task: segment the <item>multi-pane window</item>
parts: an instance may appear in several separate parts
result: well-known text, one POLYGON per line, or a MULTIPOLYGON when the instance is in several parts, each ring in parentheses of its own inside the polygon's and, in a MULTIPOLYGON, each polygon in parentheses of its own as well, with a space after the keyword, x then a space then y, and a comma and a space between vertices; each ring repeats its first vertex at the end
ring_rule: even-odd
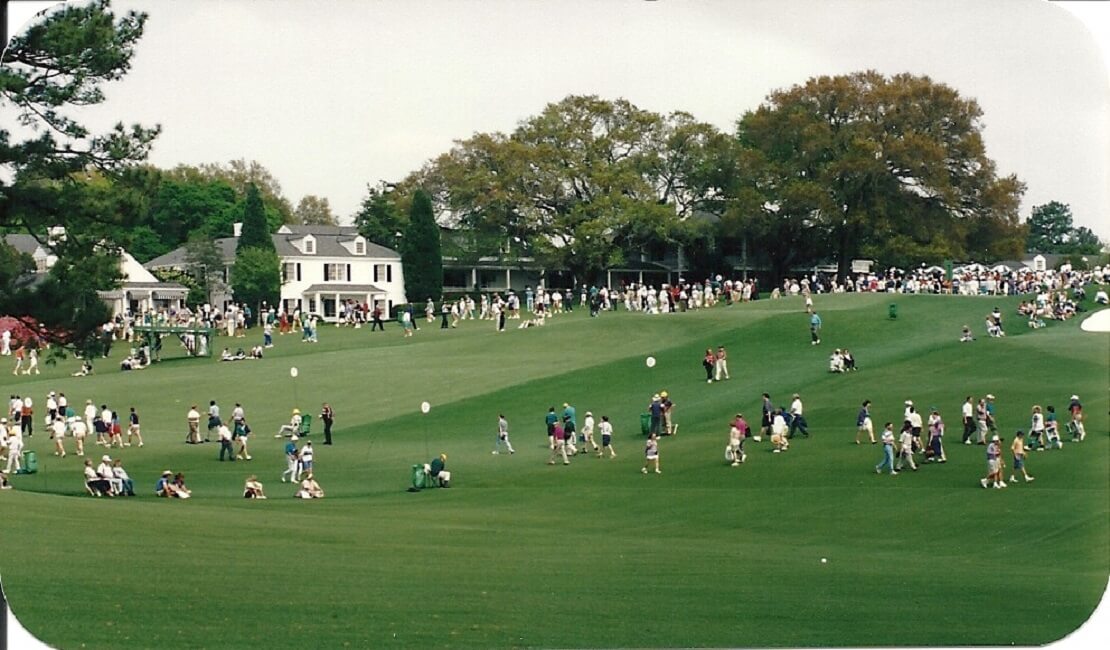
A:
POLYGON ((325 281, 333 282, 338 281, 347 281, 346 264, 325 264, 325 281))

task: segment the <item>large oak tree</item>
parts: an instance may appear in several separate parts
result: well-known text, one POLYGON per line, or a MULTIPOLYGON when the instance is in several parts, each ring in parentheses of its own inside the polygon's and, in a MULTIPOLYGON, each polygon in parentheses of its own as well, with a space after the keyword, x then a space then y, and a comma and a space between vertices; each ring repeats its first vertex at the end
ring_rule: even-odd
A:
POLYGON ((758 152, 763 184, 749 183, 744 189, 757 192, 764 201, 750 218, 768 224, 770 238, 788 239, 800 226, 812 230, 827 244, 816 250, 837 261, 839 276, 845 277, 853 258, 865 256, 890 264, 945 258, 995 259, 1020 255, 1024 233, 1016 212, 1025 186, 1013 176, 998 177, 995 164, 987 155, 982 136, 982 111, 975 100, 962 97, 955 89, 924 76, 901 74, 890 77, 869 71, 846 75, 816 77, 803 84, 771 93, 761 107, 742 116, 735 133, 741 148, 758 152))

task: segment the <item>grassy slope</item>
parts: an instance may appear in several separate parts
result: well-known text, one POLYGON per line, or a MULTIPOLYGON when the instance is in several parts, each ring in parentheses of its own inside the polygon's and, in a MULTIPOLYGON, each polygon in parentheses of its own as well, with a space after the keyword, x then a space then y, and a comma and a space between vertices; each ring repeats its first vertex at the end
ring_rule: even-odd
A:
POLYGON ((1062 636, 1083 622, 1105 589, 1110 548, 1106 396, 1110 336, 1079 334, 1077 321, 1030 333, 1010 324, 1011 338, 956 344, 960 324, 978 325, 993 303, 964 298, 899 297, 899 321, 886 321, 887 296, 838 296, 818 300, 826 326, 823 345, 812 349, 797 299, 664 317, 618 314, 591 321, 578 312, 541 329, 495 335, 489 323, 467 323, 458 331, 423 330, 408 343, 395 334, 325 331, 318 347, 281 339, 273 357, 258 363, 175 362, 135 374, 105 372, 94 380, 61 377, 68 367, 49 370, 39 381, 0 382, 43 403, 48 389, 142 411, 148 444, 121 454, 144 493, 163 467, 185 471, 198 498, 176 504, 144 498, 123 502, 71 497, 81 491, 77 458, 53 459, 45 435, 32 438, 44 468, 0 497, 1 541, 21 549, 21 561, 0 560, 11 608, 32 632, 57 645, 244 647, 429 645, 565 647, 1043 643, 1062 636), (999 491, 981 491, 982 448, 954 445, 963 396, 995 393, 1004 434, 1026 426, 1032 403, 1064 405, 1072 391, 1085 397, 1089 442, 1031 458, 1036 483, 999 491), (294 401, 289 366, 300 368, 296 393, 307 413, 327 398, 338 409, 337 447, 317 449, 319 476, 330 497, 314 504, 278 498, 253 504, 236 498, 246 472, 258 472, 272 497, 283 497, 281 443, 270 436, 294 401), (906 397, 941 408, 949 425, 949 464, 895 477, 874 475, 875 448, 850 444, 859 401, 872 398, 877 422, 898 417, 906 397), (794 389, 803 393, 813 436, 782 456, 753 444, 747 465, 733 470, 721 461, 729 415, 739 409, 754 417, 764 389, 785 405, 794 389), (542 413, 566 400, 614 420, 618 459, 582 458, 567 468, 547 466, 542 413), (181 445, 183 411, 214 396, 229 410, 242 400, 257 432, 251 465, 218 463, 214 446, 181 445), (651 393, 664 388, 676 399, 682 435, 663 441, 663 476, 641 476, 638 415, 651 393), (457 488, 406 495, 409 466, 440 450, 449 452, 457 488), (723 342, 730 347, 731 382, 706 386, 699 352, 723 342), (847 377, 823 372, 832 346, 852 347, 863 370, 847 377), (497 411, 511 420, 516 457, 490 456, 497 411), (74 610, 74 600, 96 592, 100 602, 74 610), (424 398, 434 405, 427 417, 416 410, 424 398), (908 636, 891 637, 894 620, 908 636), (660 363, 646 370, 647 353, 660 363))

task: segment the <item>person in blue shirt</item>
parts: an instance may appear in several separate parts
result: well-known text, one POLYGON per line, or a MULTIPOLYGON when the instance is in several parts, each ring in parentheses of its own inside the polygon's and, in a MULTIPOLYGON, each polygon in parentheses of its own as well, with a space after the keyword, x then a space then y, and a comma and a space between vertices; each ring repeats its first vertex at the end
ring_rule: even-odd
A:
POLYGON ((296 482, 299 478, 299 452, 296 443, 299 437, 293 434, 285 446, 284 450, 287 462, 287 469, 281 474, 281 481, 285 483, 287 474, 290 482, 296 482))
POLYGON ((810 318, 811 345, 816 345, 820 343, 820 330, 822 325, 822 321, 817 313, 813 312, 810 318))

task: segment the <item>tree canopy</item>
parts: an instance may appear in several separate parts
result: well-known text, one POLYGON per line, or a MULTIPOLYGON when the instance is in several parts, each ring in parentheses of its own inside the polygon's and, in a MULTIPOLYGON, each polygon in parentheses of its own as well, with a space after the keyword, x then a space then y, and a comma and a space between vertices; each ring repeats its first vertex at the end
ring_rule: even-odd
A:
POLYGON ((338 221, 332 211, 328 199, 311 194, 303 196, 293 213, 293 222, 306 225, 338 225, 338 221))
POLYGON ((118 124, 104 133, 94 133, 68 114, 70 108, 101 103, 104 99, 103 86, 126 75, 146 21, 146 14, 132 12, 116 17, 107 0, 96 0, 83 5, 64 5, 10 40, 0 66, 0 110, 13 110, 19 123, 18 133, 0 128, 0 226, 6 232, 25 232, 51 245, 59 260, 44 279, 28 285, 26 275, 5 274, 0 293, 0 312, 36 321, 46 328, 48 341, 83 348, 110 314, 95 292, 112 288, 119 280, 118 234, 131 228, 137 216, 137 206, 130 193, 113 191, 113 186, 124 179, 129 168, 146 158, 160 128, 118 124), (65 237, 49 238, 52 227, 65 227, 65 237))
POLYGON ((763 105, 739 119, 736 136, 741 148, 757 154, 747 159, 747 177, 734 188, 735 199, 748 202, 742 221, 754 226, 759 241, 792 239, 805 230, 817 238, 817 242, 799 242, 797 248, 814 256, 836 259, 840 276, 846 275, 852 259, 862 256, 897 265, 928 259, 995 259, 1020 255, 1025 235, 1016 215, 1024 185, 1013 176, 999 177, 982 141, 981 109, 974 100, 962 98, 956 90, 923 76, 901 74, 890 77, 871 71, 811 79, 802 85, 771 93, 763 105))
POLYGON ((408 223, 406 212, 395 200, 398 193, 389 185, 382 183, 378 186, 368 185, 368 192, 353 220, 360 233, 370 241, 394 250, 398 247, 408 223))
POLYGON ((232 270, 231 279, 233 294, 236 301, 250 307, 256 314, 261 313, 261 306, 265 304, 271 306, 276 305, 279 299, 281 286, 280 261, 276 253, 271 249, 251 247, 237 251, 235 264, 232 270))
POLYGON ((523 121, 512 134, 480 133, 460 142, 402 182, 404 187, 422 187, 429 192, 444 224, 465 231, 483 254, 532 256, 549 265, 568 268, 584 281, 610 265, 618 264, 653 242, 679 243, 705 235, 703 231, 683 224, 706 198, 704 185, 698 183, 696 173, 705 165, 713 142, 720 136, 714 128, 680 112, 664 116, 639 108, 625 100, 606 100, 593 96, 570 96, 523 121))
POLYGON ((1028 225, 1027 249, 1031 251, 1041 253, 1076 254, 1098 254, 1101 250, 1102 242, 1089 228, 1073 226, 1073 216, 1069 205, 1055 201, 1036 206, 1032 209, 1028 225))

